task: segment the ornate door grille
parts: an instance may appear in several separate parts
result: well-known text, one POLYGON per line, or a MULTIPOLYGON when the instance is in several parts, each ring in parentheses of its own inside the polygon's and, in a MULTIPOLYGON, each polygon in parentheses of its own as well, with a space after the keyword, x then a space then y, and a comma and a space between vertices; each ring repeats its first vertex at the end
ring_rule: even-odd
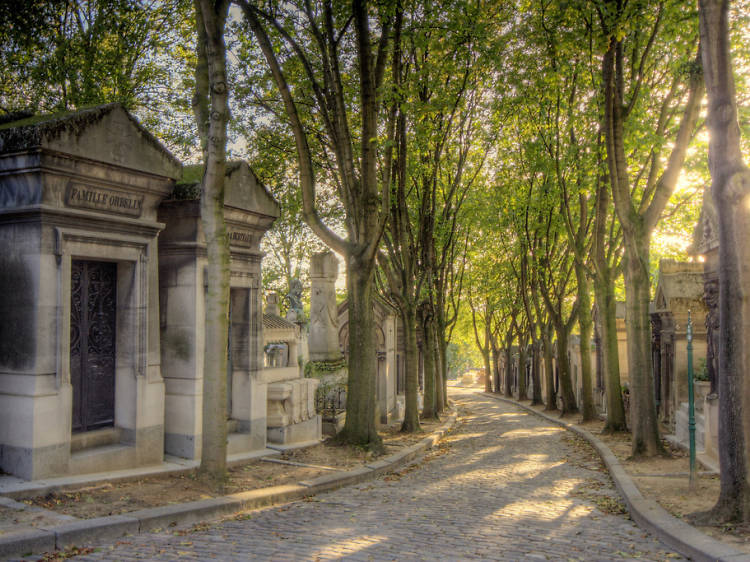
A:
POLYGON ((77 433, 114 425, 115 385, 116 282, 117 267, 115 263, 72 260, 70 353, 71 381, 73 389, 73 413, 72 430, 77 433))

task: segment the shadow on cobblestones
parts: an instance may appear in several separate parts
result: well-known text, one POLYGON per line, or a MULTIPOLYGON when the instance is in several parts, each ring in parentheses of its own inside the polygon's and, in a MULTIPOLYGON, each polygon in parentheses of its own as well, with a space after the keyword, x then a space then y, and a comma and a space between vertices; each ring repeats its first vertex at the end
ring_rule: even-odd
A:
POLYGON ((611 507, 618 499, 609 478, 579 444, 569 440, 564 429, 477 394, 456 389, 452 396, 462 410, 462 421, 439 447, 411 466, 372 481, 283 506, 250 512, 191 532, 160 533, 135 537, 112 545, 101 545, 96 553, 84 556, 80 560, 209 560, 472 560, 518 560, 522 559, 605 560, 636 557, 648 560, 680 558, 611 507))

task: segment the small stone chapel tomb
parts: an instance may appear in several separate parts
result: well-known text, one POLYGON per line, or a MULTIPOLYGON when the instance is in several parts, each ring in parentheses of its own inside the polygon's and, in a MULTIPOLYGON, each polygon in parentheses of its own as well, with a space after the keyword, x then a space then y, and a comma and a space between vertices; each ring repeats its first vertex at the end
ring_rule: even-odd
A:
MULTIPOLYGON (((163 372, 166 388, 165 449, 168 454, 194 459, 201 456, 203 378, 205 329, 206 245, 200 214, 199 187, 201 167, 186 167, 184 179, 178 184, 170 199, 163 202, 159 210, 159 219, 167 225, 159 240, 159 271, 163 372)), ((230 250, 230 296, 227 387, 228 453, 233 454, 265 449, 266 443, 266 414, 267 384, 263 377, 263 332, 260 241, 279 214, 279 206, 244 161, 227 164, 224 214, 227 226, 230 250)))
POLYGON ((266 366, 264 372, 264 380, 268 383, 267 400, 267 436, 269 443, 284 445, 321 440, 322 417, 316 411, 315 397, 319 381, 313 378, 304 378, 298 358, 304 356, 301 332, 303 325, 281 317, 279 311, 278 294, 272 293, 268 295, 266 310, 263 318, 264 326, 264 348, 266 352, 266 366))
POLYGON ((0 468, 26 479, 110 470, 161 462, 163 455, 164 393, 160 355, 157 273, 157 236, 164 226, 156 219, 159 202, 170 193, 182 170, 178 161, 117 103, 71 113, 32 117, 0 125, 0 468))
MULTIPOLYGON (((687 429, 687 404, 688 397, 687 364, 687 341, 686 336, 688 312, 691 313, 693 329, 693 362, 696 371, 706 356, 706 309, 703 299, 703 264, 695 262, 681 262, 663 259, 659 265, 659 276, 651 318, 652 328, 652 347, 655 388, 658 402, 658 412, 662 421, 675 427, 678 432, 687 429)), ((702 409, 702 398, 698 409, 702 409)))

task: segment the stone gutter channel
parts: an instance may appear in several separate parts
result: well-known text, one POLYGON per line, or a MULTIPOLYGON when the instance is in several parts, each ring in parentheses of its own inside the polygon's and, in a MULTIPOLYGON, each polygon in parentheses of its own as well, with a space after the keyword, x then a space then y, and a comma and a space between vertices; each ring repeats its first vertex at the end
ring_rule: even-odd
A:
POLYGON ((724 561, 729 562, 750 561, 750 554, 738 550, 701 532, 696 528, 673 516, 655 501, 644 497, 609 447, 590 432, 577 427, 572 423, 554 416, 548 415, 514 400, 485 392, 485 396, 513 405, 558 425, 584 438, 594 447, 605 464, 617 488, 627 505, 631 517, 636 523, 682 555, 696 561, 724 561))
MULTIPOLYGON (((177 527, 183 527, 203 521, 216 519, 236 513, 295 501, 327 491, 373 479, 414 460, 421 454, 435 446, 455 424, 458 415, 454 411, 441 427, 414 445, 356 469, 331 473, 297 483, 247 491, 209 499, 144 509, 123 514, 87 519, 74 519, 57 525, 43 526, 12 534, 6 537, 0 536, 0 559, 65 549, 70 546, 80 546, 90 542, 114 540, 126 535, 133 535, 177 527)), ((14 508, 15 500, 0 497, 0 506, 14 508)), ((26 504, 15 505, 19 509, 26 504)))

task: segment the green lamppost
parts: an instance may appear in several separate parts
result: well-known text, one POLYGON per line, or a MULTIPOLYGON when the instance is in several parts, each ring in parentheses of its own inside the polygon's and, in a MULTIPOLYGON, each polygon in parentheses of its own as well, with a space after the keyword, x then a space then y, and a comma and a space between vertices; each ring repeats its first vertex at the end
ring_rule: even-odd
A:
POLYGON ((690 462, 689 485, 690 489, 694 489, 695 485, 696 465, 695 433, 694 390, 693 357, 693 349, 692 342, 693 338, 691 314, 688 310, 688 318, 686 331, 687 345, 688 394, 688 404, 689 408, 688 413, 689 445, 690 462))

